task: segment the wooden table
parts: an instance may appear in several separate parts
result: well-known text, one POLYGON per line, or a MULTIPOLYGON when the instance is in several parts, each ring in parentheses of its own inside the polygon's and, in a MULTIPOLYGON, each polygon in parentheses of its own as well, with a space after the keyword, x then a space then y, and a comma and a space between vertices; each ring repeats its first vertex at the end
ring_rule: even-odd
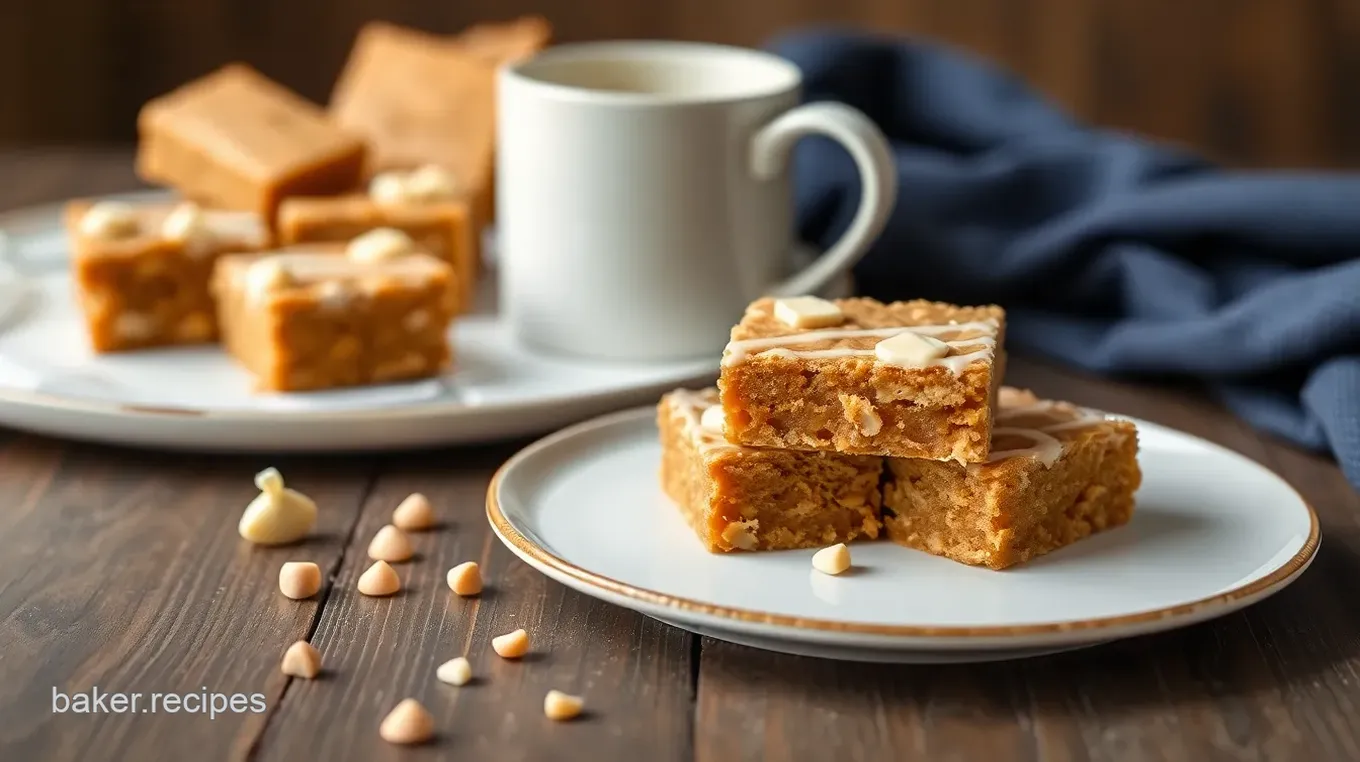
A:
MULTIPOLYGON (((1100 381, 1019 359, 1011 378, 1044 394, 1167 423, 1237 450, 1286 476, 1321 514, 1325 541, 1313 568, 1286 592, 1244 612, 1175 632, 1047 658, 973 666, 888 666, 830 662, 763 652, 695 636, 570 591, 519 562, 494 539, 484 517, 484 493, 491 473, 520 443, 416 453, 342 457, 208 457, 69 443, 0 429, 0 760, 373 760, 392 759, 664 761, 697 759, 985 761, 1360 759, 1360 529, 1360 500, 1332 463, 1264 438, 1195 394, 1100 381), (420 559, 402 569, 407 591, 392 600, 365 599, 353 592, 369 539, 401 498, 413 491, 425 492, 451 520, 441 532, 416 536, 420 559), (261 550, 239 541, 234 524, 255 492, 251 475, 272 464, 323 506, 317 538, 296 549, 261 550), (53 692, 90 691, 263 694, 267 710, 260 713, 53 713, 53 692), (375 730, 385 711, 407 695, 422 699, 436 717, 441 737, 435 746, 405 751, 382 743, 375 730), (318 561, 332 581, 315 601, 290 602, 276 592, 278 565, 295 557, 318 561), (328 672, 317 681, 290 680, 277 669, 284 647, 303 637, 323 652, 328 672), (551 724, 541 714, 542 696, 555 686, 587 694, 590 716, 570 724, 551 724), (451 597, 441 577, 454 562, 480 561, 491 586, 479 600, 451 597), (534 657, 512 664, 490 654, 489 639, 518 626, 534 633, 534 657), (467 652, 479 681, 458 691, 434 682, 435 665, 467 652)), ((51 153, 0 155, 0 208, 133 187, 127 154, 51 153)))

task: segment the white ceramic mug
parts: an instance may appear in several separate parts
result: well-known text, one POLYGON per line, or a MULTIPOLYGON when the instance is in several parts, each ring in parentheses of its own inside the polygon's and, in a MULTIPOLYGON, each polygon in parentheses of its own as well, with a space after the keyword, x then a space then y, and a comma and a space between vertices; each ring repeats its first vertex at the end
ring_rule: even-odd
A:
POLYGON ((746 304, 759 296, 813 293, 854 265, 881 230, 896 198, 896 175, 886 139, 863 113, 835 102, 799 105, 801 73, 780 57, 748 49, 682 42, 605 42, 560 46, 500 71, 498 85, 498 142, 497 207, 501 310, 519 341, 535 348, 598 358, 654 360, 718 355, 746 304), (862 174, 862 203, 844 236, 811 265, 791 276, 792 194, 787 162, 794 142, 810 134, 826 135, 846 146, 862 174))

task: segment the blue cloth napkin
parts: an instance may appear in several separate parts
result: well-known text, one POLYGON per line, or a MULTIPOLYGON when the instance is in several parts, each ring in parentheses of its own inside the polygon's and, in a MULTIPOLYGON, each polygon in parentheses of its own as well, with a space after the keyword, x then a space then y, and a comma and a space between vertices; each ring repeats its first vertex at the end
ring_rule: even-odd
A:
MULTIPOLYGON (((1257 427, 1306 447, 1333 453, 1353 485, 1360 489, 1360 177, 1339 174, 1229 171, 1177 150, 1075 123, 1009 75, 951 50, 916 41, 825 30, 776 39, 772 50, 794 61, 805 73, 806 99, 843 101, 865 112, 885 131, 894 148, 900 185, 899 199, 885 232, 855 271, 862 291, 879 299, 928 298, 966 304, 997 303, 1008 309, 1008 345, 1102 374, 1199 379, 1230 409, 1257 427)), ((797 147, 795 183, 800 232, 805 239, 827 246, 845 229, 858 204, 859 180, 849 156, 828 140, 811 138, 797 147)))

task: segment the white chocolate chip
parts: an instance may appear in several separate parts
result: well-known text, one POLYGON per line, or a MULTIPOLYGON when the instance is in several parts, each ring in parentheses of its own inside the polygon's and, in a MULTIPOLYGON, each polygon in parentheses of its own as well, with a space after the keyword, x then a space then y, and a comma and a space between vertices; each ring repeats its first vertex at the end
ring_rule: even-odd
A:
POLYGON ((127 312, 119 315, 114 322, 114 333, 123 340, 137 341, 149 339, 155 334, 155 320, 151 317, 137 312, 127 312))
POLYGON ((319 592, 322 584, 322 578, 320 570, 317 564, 312 562, 287 562, 282 565, 279 574, 279 587, 282 594, 291 599, 298 600, 309 598, 319 592))
POLYGON ((283 263, 273 259, 266 258, 253 262, 246 270, 244 287, 247 297, 252 301, 260 301, 269 294, 276 291, 289 286, 293 283, 292 273, 283 263))
POLYGON ((544 701, 544 713, 547 718, 556 721, 563 721, 572 719, 580 715, 583 709, 584 702, 582 697, 570 695, 557 690, 550 690, 546 695, 544 701))
POLYGON ((840 543, 817 551, 812 558, 812 565, 815 570, 828 575, 837 575, 847 570, 851 565, 851 559, 849 551, 844 543, 840 543))
POLYGON ((948 354, 949 348, 947 344, 933 337, 921 335, 909 330, 904 331, 882 341, 875 345, 875 355, 881 362, 909 367, 924 367, 948 354))
POLYGON ((92 205, 81 218, 78 224, 78 229, 81 235, 91 238, 105 240, 112 240, 136 236, 140 231, 140 224, 135 208, 128 204, 115 201, 102 201, 92 205))
POLYGON ((390 562, 401 562, 409 560, 414 553, 407 537, 399 528, 389 524, 384 526, 375 534, 368 548, 368 555, 371 559, 390 562))
POLYGON ((393 512, 392 524, 405 531, 420 531, 433 528, 437 523, 437 518, 431 503, 422 493, 413 493, 403 500, 393 512))
POLYGON ((299 640, 288 648, 284 655, 281 665, 281 669, 284 674, 307 679, 315 678, 321 672, 322 660, 319 651, 307 641, 299 640))
POLYGON ((456 178, 445 169, 437 165, 429 164, 419 168, 406 177, 406 191, 412 199, 426 203, 449 200, 457 196, 459 188, 456 178))
POLYGON ((247 507, 240 520, 238 530, 243 538, 256 544, 269 545, 285 544, 301 540, 310 532, 316 522, 317 506, 309 497, 284 486, 283 480, 277 469, 269 468, 257 474, 255 481, 261 492, 247 507))
POLYGON ((370 182, 368 190, 370 198, 375 202, 381 205, 402 205, 410 201, 407 183, 407 177, 404 173, 394 172, 385 172, 374 176, 370 182))
POLYGON ((341 311, 347 308, 352 302, 356 295, 355 291, 346 283, 342 281, 328 281, 318 284, 316 293, 320 306, 324 309, 332 311, 341 311))
POLYGON ((406 330, 413 333, 422 330, 430 324, 431 320, 429 312, 423 309, 416 309, 407 314, 403 320, 403 325, 406 330))
POLYGON ((753 532, 758 528, 758 521, 753 520, 749 522, 730 522, 724 529, 720 537, 735 548, 748 551, 755 550, 759 544, 753 532))
POLYGON ((834 302, 811 296, 801 296, 775 300, 774 313, 776 318, 790 327, 814 329, 839 325, 844 322, 844 314, 834 302))
POLYGON ((164 219, 161 226, 161 235, 169 240, 182 243, 186 254, 195 257, 202 256, 212 250, 214 239, 214 234, 208 223, 207 217, 198 205, 191 202, 178 204, 164 219))
POLYGON ((436 678, 442 682, 457 686, 463 686, 470 682, 472 678, 470 663, 465 657, 460 656, 452 659, 439 666, 436 671, 436 678))
POLYGON ((717 404, 704 410, 700 418, 700 426, 703 430, 717 434, 723 434, 724 430, 725 416, 723 408, 717 404))
POLYGON ((379 736, 389 743, 400 745, 418 745, 428 741, 434 736, 434 720, 427 710, 416 699, 408 698, 400 702, 386 717, 379 726, 379 736))
POLYGON ((470 596, 479 594, 483 588, 483 582, 479 566, 476 562, 465 562, 450 569, 446 576, 446 580, 451 590, 460 596, 470 596))
POLYGON ((524 629, 518 629, 512 632, 492 638, 492 649, 500 656, 507 659, 516 659, 524 656, 529 651, 529 639, 527 633, 524 629))
POLYGON ((347 246, 346 253, 351 260, 362 263, 375 263, 387 261, 404 256, 413 252, 415 248, 414 241, 402 231, 392 228, 376 228, 352 240, 347 246))
POLYGON ((357 582, 357 588, 360 593, 367 596, 376 597, 390 596, 401 590, 401 582, 399 576, 386 561, 378 560, 363 573, 357 582))

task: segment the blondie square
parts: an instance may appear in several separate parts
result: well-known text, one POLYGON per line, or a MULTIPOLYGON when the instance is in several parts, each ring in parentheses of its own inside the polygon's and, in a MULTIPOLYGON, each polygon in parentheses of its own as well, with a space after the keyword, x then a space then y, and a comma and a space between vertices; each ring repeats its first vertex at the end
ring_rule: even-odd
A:
POLYGON ((260 250, 270 243, 265 221, 253 213, 201 209, 192 203, 131 205, 117 202, 73 201, 66 206, 64 220, 71 246, 73 279, 91 347, 98 353, 160 346, 212 342, 218 335, 215 310, 209 286, 215 259, 224 252, 260 250))
POLYGON ((377 194, 350 194, 330 197, 296 197, 284 200, 279 209, 278 228, 280 242, 286 245, 323 242, 346 242, 375 229, 390 228, 400 230, 414 240, 419 247, 450 264, 455 269, 458 299, 454 309, 460 314, 470 309, 480 262, 479 235, 475 232, 467 202, 453 198, 417 199, 386 199, 377 194))
POLYGON ((479 228, 492 217, 495 134, 495 67, 464 51, 448 39, 382 22, 373 22, 362 28, 333 92, 329 109, 334 122, 366 139, 371 150, 367 171, 371 174, 392 170, 410 170, 430 163, 451 172, 461 193, 470 199, 479 228))
POLYGON ((666 493, 673 499, 707 550, 717 552, 818 547, 861 538, 877 538, 881 527, 879 515, 882 459, 877 457, 748 448, 728 443, 722 436, 717 390, 709 389, 700 391, 678 390, 664 396, 657 409, 663 453, 660 479, 666 493))
POLYGON ((436 375, 448 365, 452 355, 447 333, 457 298, 454 271, 446 262, 413 248, 408 238, 400 250, 392 242, 401 240, 397 231, 380 229, 345 246, 320 244, 299 246, 253 255, 229 255, 219 260, 212 287, 217 297, 224 341, 231 354, 256 376, 258 387, 265 390, 298 391, 389 382, 436 375), (384 239, 384 248, 373 245, 384 239))
POLYGON ((1002 388, 990 454, 986 463, 967 464, 911 459, 888 459, 883 513, 888 536, 895 542, 964 563, 1002 569, 1073 543, 1096 532, 1124 524, 1130 519, 1141 474, 1137 460, 1138 440, 1135 425, 1066 403, 1041 400, 1028 391, 1002 388))
POLYGON ((724 352, 719 383, 729 439, 744 445, 973 462, 986 460, 990 447, 991 405, 1003 368, 1004 311, 996 306, 964 307, 925 301, 883 303, 862 297, 828 302, 810 296, 785 299, 760 299, 748 307, 724 352))
POLYGON ((138 173, 147 181, 169 185, 186 196, 213 206, 253 211, 271 221, 279 199, 291 195, 321 195, 349 191, 359 184, 366 150, 361 138, 331 123, 320 108, 242 64, 232 64, 145 104, 139 115, 138 173))

